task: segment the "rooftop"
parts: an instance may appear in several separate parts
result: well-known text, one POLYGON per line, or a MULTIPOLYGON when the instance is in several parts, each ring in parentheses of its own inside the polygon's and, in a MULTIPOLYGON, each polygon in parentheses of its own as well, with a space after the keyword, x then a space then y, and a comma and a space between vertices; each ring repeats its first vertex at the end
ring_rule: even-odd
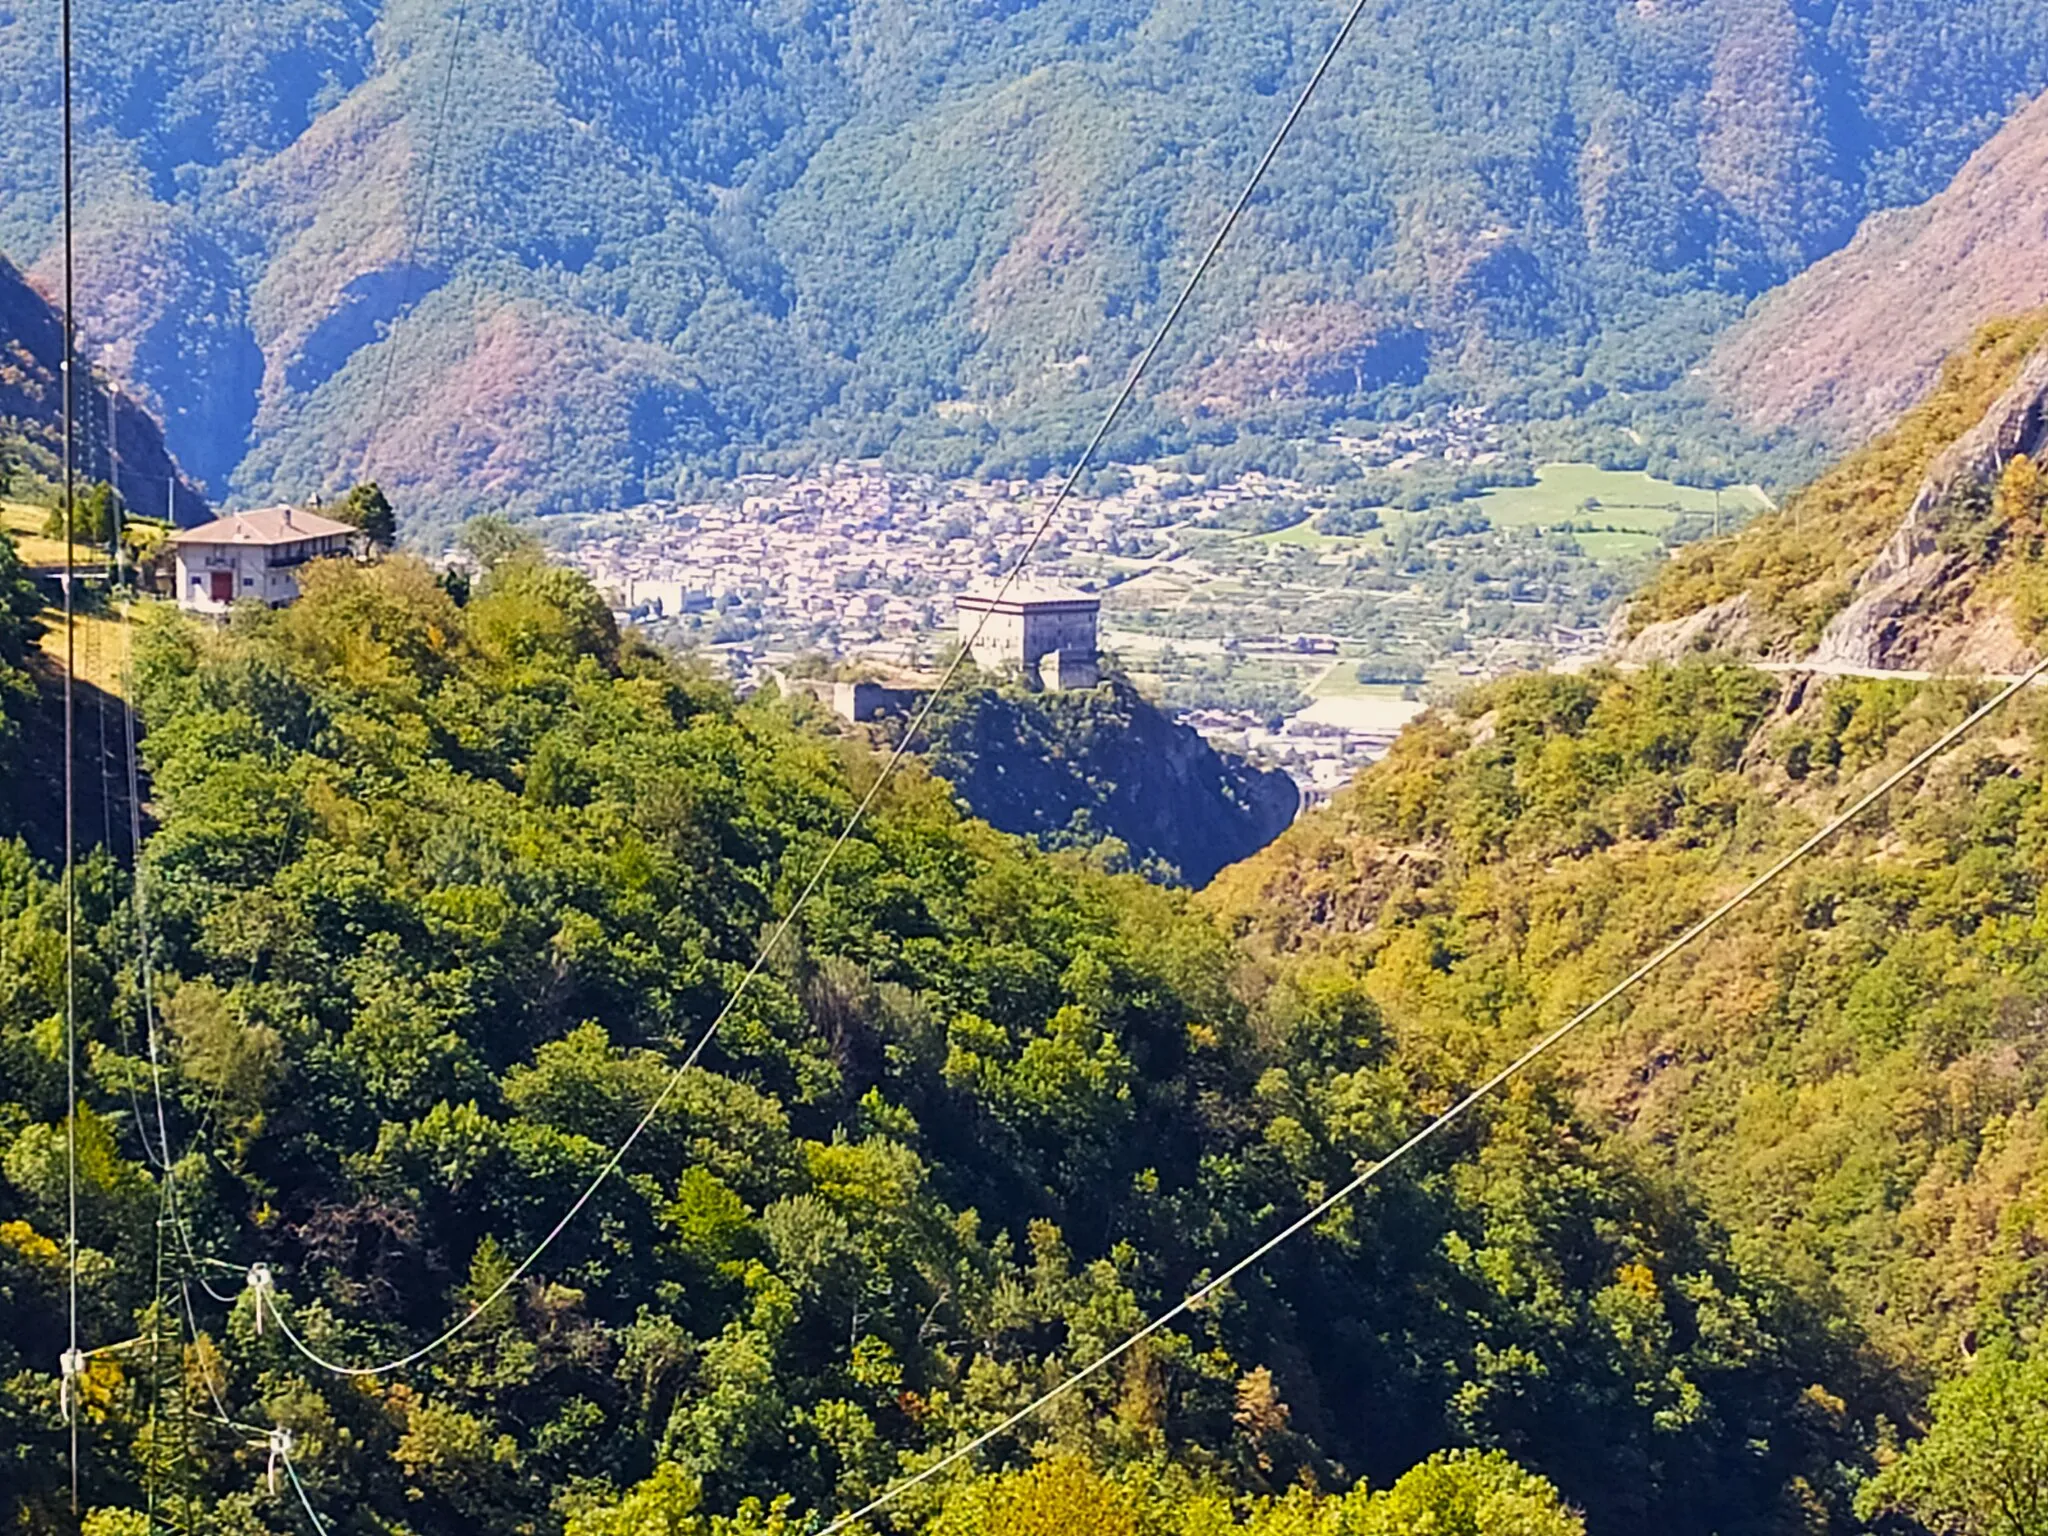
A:
POLYGON ((964 605, 999 603, 1005 607, 1034 607, 1044 605, 1084 605, 1100 607, 1100 595, 1046 582, 1019 580, 1004 588, 999 581, 979 581, 960 594, 956 601, 964 605))
POLYGON ((228 514, 210 523, 177 532, 172 538, 175 544, 247 544, 259 546, 275 546, 337 536, 353 536, 357 531, 354 527, 316 513, 283 505, 254 511, 228 514))

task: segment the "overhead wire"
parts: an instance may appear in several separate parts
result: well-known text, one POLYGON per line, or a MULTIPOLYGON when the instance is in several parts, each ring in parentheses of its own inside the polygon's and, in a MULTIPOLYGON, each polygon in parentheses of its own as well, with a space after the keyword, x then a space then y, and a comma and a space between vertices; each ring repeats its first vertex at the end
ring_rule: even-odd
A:
POLYGON ((1937 759, 2026 687, 2048 674, 2046 657, 1892 773, 1623 978, 1534 1043, 1381 1158, 1174 1305, 1013 1413, 865 1504, 821 1528, 814 1536, 836 1536, 1024 1423, 1218 1292, 1461 1120, 1483 1102, 1801 863, 1917 772, 1937 759))
POLYGON ((75 165, 73 79, 73 0, 60 0, 62 261, 63 303, 61 389, 64 562, 63 610, 66 653, 63 684, 64 941, 65 945, 64 1036, 66 1070, 67 1302, 68 1345, 60 1364, 69 1431, 70 1499, 74 1518, 79 1512, 80 1472, 80 1421, 83 1415, 71 1401, 71 1384, 82 1371, 79 1306, 77 1013, 76 776, 75 681, 76 659, 75 471, 76 401, 75 165))
MULTIPOLYGON (((327 1527, 314 1506, 291 1457, 292 1441, 289 1431, 275 1425, 268 1429, 239 1420, 234 1417, 202 1351, 198 1351, 196 1365, 214 1408, 212 1420, 234 1431, 251 1437, 251 1443, 262 1445, 271 1455, 274 1467, 281 1464, 300 1503, 317 1536, 326 1536, 327 1527)), ((189 1287, 181 1283, 180 1288, 187 1331, 196 1351, 201 1334, 189 1287)))
MULTIPOLYGON (((256 1286, 259 1309, 267 1306, 287 1340, 313 1365, 337 1375, 358 1377, 388 1374, 423 1361, 469 1328, 533 1268, 624 1162, 625 1156, 652 1124, 754 985, 916 744, 937 705, 957 679, 992 614, 986 609, 955 653, 843 827, 726 1000, 649 1107, 557 1223, 471 1310, 426 1344, 407 1353, 368 1365, 350 1365, 323 1357, 292 1330, 270 1284, 256 1286)), ((1003 578, 996 597, 1006 596, 1019 580, 1166 343, 1202 281, 1250 207, 1268 171, 1291 136, 1371 0, 1355 0, 1338 31, 1167 312, 1129 372, 1094 433, 1003 578)))
MULTIPOLYGON (((124 737, 126 788, 132 852, 131 904, 137 936, 138 978, 144 1010, 145 1039, 157 1140, 153 1149, 138 1109, 138 1132, 147 1158, 158 1170, 165 1185, 171 1228, 176 1233, 192 1277, 217 1304, 232 1305, 238 1296, 215 1289, 202 1272, 207 1266, 239 1275, 239 1267, 198 1253, 183 1209, 175 1171, 179 1160, 172 1157, 168 1114, 166 1109, 160 1020, 155 997, 154 945, 142 848, 141 779, 134 699, 135 681, 132 663, 124 673, 124 737)), ((194 1131, 185 1155, 196 1147, 224 1099, 226 1080, 216 1086, 214 1101, 194 1131)))

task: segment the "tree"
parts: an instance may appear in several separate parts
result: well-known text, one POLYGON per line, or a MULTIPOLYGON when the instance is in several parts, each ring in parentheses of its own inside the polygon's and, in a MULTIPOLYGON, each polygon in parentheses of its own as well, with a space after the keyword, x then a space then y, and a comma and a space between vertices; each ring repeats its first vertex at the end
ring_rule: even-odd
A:
MULTIPOLYGON (((115 491, 106 482, 81 482, 75 486, 71 522, 71 537, 75 544, 102 546, 108 542, 113 532, 116 513, 115 491)), ((61 498, 47 515, 43 530, 46 537, 62 540, 65 536, 66 513, 61 498)))
POLYGON ((472 519, 464 525, 458 539, 459 546, 488 572, 517 557, 538 557, 539 542, 528 532, 502 516, 488 514, 472 519))
POLYGON ((1968 1374, 1939 1386, 1932 1399, 1933 1418, 1928 1433, 1866 1484, 1855 1501, 1858 1515, 1866 1519, 1885 1512, 1903 1513, 1945 1536, 2048 1536, 2048 1354, 2023 1363, 2009 1359, 1982 1359, 1968 1374))
POLYGON ((337 518, 361 530, 372 547, 387 550, 397 542, 397 522, 393 507, 376 482, 364 482, 353 487, 335 509, 337 518))

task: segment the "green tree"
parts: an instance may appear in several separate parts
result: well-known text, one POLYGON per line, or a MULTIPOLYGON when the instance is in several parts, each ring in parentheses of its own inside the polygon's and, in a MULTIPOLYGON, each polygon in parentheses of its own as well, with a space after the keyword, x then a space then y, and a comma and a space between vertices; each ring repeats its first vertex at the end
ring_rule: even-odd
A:
POLYGON ((396 544, 398 532, 396 515, 388 498, 376 482, 365 482, 354 486, 333 510, 337 519, 361 530, 372 547, 386 550, 396 544))
MULTIPOLYGON (((79 482, 75 488, 71 522, 71 536, 74 544, 104 547, 112 537, 118 510, 115 488, 104 482, 79 482)), ((46 515, 43 531, 46 537, 62 540, 66 531, 65 510, 61 498, 46 515)))
POLYGON ((1459 1450, 1435 1455, 1401 1476, 1390 1488, 1367 1497, 1360 1517, 1347 1528, 1358 1536, 1585 1536, 1585 1522, 1563 1502, 1552 1483, 1520 1467, 1500 1451, 1459 1450))
POLYGON ((2024 1362, 2008 1358, 1980 1359, 1966 1375, 1945 1383, 1934 1393, 1929 1431, 1858 1491, 1857 1512, 1867 1520, 1881 1513, 1902 1513, 1944 1536, 2048 1536, 2048 1353, 2024 1362))
POLYGON ((493 513, 471 519, 463 525, 458 541, 461 548, 489 572, 517 557, 535 558, 539 555, 540 545, 532 533, 504 517, 493 513))

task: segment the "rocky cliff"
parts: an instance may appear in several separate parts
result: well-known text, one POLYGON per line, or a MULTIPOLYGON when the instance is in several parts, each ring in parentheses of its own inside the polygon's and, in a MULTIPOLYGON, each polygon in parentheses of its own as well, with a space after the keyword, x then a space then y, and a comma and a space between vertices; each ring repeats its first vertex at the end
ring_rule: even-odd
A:
MULTIPOLYGON (((154 516, 171 512, 182 525, 205 521, 209 508, 167 451, 160 425, 133 399, 94 374, 83 378, 77 401, 80 474, 93 479, 116 481, 129 507, 154 516)), ((61 446, 63 333, 60 315, 18 270, 0 258, 0 437, 21 439, 41 469, 53 469, 61 446)))
POLYGON ((930 756, 934 770, 949 781, 971 812, 1007 832, 1031 837, 1046 848, 1101 849, 1113 839, 1134 867, 1196 886, 1205 885, 1224 867, 1258 852, 1289 826, 1299 807, 1299 792, 1289 777, 1213 750, 1197 733, 1168 719, 1124 678, 1114 674, 1096 688, 1036 694, 1015 683, 983 681, 947 696, 930 720, 930 756))
POLYGON ((1949 363, 1940 385, 1897 427, 1737 536, 1687 550, 1669 564, 1622 616, 1617 657, 1628 663, 1709 650, 1836 671, 1869 669, 2010 672, 2030 664, 2048 628, 2048 503, 2042 460, 2048 456, 2048 313, 1990 326, 1949 363))

